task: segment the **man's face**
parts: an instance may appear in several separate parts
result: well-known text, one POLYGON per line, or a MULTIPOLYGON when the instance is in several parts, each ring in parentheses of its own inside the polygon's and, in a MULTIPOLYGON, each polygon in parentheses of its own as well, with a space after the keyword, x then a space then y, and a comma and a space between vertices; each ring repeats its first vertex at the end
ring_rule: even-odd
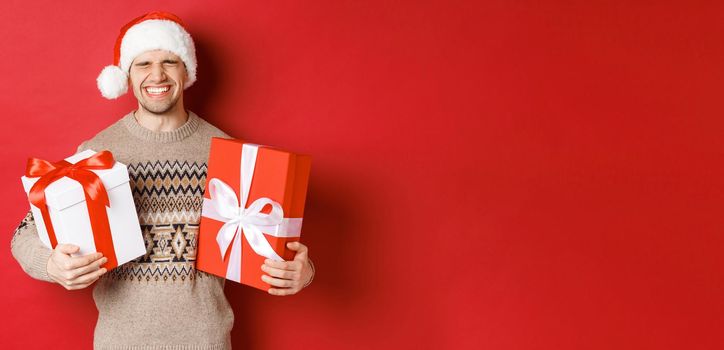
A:
POLYGON ((130 81, 135 96, 143 108, 155 114, 162 114, 174 108, 182 97, 184 83, 187 78, 187 74, 184 63, 176 54, 163 50, 155 50, 146 52, 136 57, 132 63, 129 74, 130 81))

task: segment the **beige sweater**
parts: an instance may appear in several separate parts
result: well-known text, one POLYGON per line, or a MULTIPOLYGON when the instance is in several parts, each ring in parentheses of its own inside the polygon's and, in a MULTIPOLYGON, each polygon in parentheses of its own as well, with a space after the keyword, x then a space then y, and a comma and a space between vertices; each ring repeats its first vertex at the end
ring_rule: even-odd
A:
MULTIPOLYGON (((110 150, 118 161, 128 166, 132 191, 147 250, 146 254, 107 273, 93 285, 93 295, 99 314, 94 336, 94 348, 100 349, 231 349, 230 334, 233 323, 233 312, 223 292, 225 280, 195 269, 197 237, 206 173, 206 165, 211 137, 229 136, 189 111, 189 119, 183 126, 171 132, 153 132, 136 123, 132 112, 81 145, 78 150, 110 150)), ((46 267, 51 251, 40 242, 32 215, 28 214, 13 235, 11 246, 13 255, 27 273, 34 278, 49 281, 46 267)))

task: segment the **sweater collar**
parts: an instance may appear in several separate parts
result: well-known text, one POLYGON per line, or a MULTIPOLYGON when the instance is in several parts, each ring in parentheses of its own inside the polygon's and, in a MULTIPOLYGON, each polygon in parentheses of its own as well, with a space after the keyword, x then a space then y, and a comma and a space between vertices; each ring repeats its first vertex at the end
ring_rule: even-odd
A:
POLYGON ((163 131, 159 132, 148 129, 137 122, 132 111, 122 118, 122 121, 131 134, 144 140, 162 143, 167 143, 180 141, 186 138, 196 132, 199 126, 199 117, 194 112, 187 110, 188 114, 188 119, 185 124, 176 129, 169 131, 163 131))

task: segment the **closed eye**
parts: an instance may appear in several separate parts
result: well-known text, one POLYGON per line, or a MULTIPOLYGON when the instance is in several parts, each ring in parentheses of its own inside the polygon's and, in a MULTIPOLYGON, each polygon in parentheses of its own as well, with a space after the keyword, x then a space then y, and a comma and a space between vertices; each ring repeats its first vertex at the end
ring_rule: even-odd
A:
MULTIPOLYGON (((146 61, 135 63, 134 66, 141 67, 145 67, 150 65, 150 62, 146 61)), ((164 64, 169 64, 174 65, 179 63, 179 61, 168 59, 170 60, 165 60, 161 62, 164 64)))

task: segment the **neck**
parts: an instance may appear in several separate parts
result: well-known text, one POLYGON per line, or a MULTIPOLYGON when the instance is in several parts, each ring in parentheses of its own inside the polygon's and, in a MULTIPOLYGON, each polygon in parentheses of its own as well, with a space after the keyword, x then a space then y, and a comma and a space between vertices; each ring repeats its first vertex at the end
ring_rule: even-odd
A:
POLYGON ((188 119, 188 114, 183 105, 177 105, 170 110, 163 113, 154 113, 147 110, 140 105, 134 113, 134 117, 139 124, 145 128, 155 132, 161 132, 172 131, 184 125, 188 119))

